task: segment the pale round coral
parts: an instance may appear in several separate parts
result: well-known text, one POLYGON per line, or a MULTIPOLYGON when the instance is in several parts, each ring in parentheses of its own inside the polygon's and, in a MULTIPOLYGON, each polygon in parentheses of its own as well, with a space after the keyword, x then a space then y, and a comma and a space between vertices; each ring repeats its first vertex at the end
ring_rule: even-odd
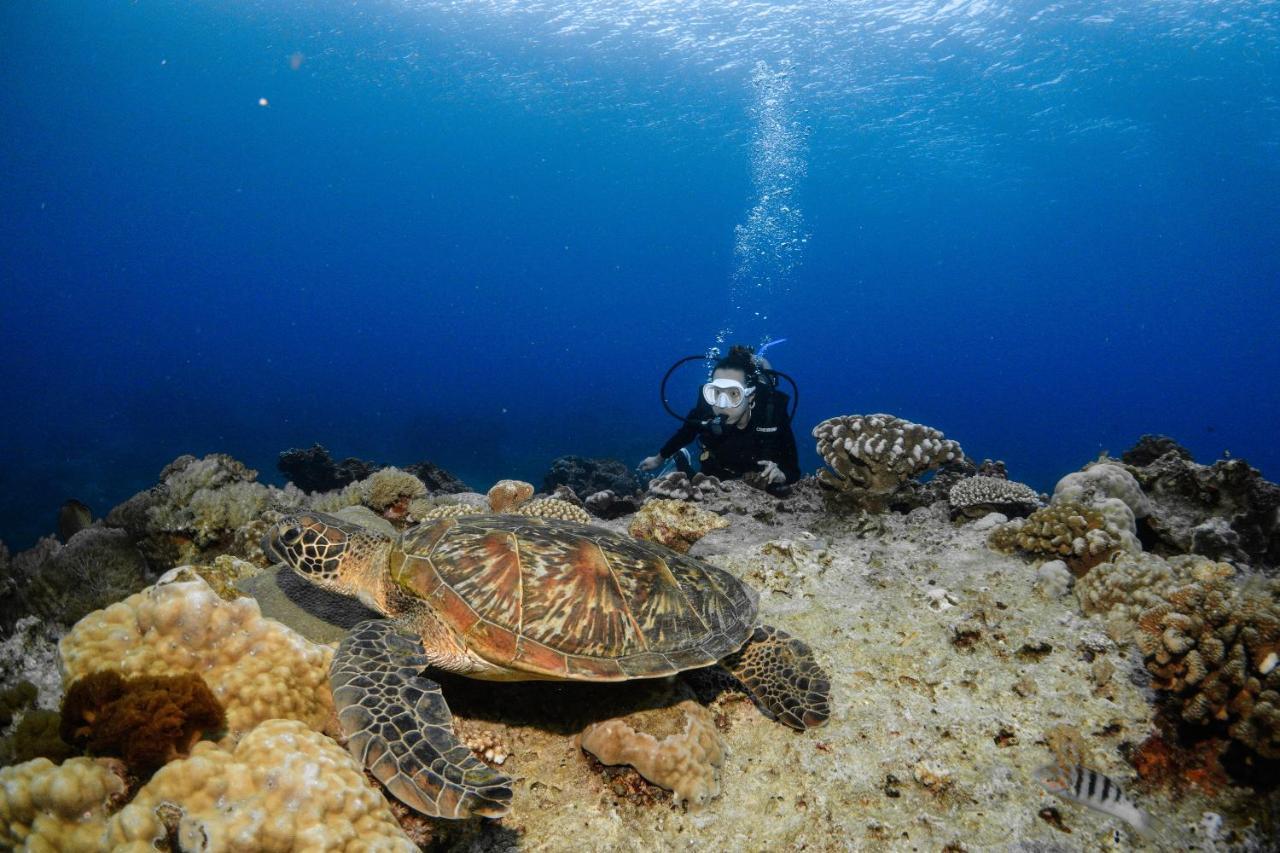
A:
POLYGON ((1150 511, 1150 503, 1134 476, 1119 463, 1108 461, 1099 461, 1091 464, 1081 471, 1066 475, 1056 484, 1052 498, 1053 503, 1070 502, 1086 505, 1095 505, 1104 498, 1114 498, 1123 501, 1136 518, 1146 517, 1150 511))
POLYGON ((708 711, 692 700, 685 700, 671 708, 640 712, 625 719, 614 719, 589 725, 578 738, 580 746, 606 764, 629 764, 651 782, 674 792, 677 802, 686 801, 695 806, 702 805, 720 794, 720 772, 724 757, 722 742, 708 711), (668 720, 652 720, 648 718, 683 714, 684 729, 660 738, 644 731, 637 731, 628 720, 642 727, 648 722, 656 722, 659 730, 670 724, 668 720))
POLYGON ((184 567, 169 571, 153 586, 103 610, 93 612, 77 623, 59 644, 65 685, 98 670, 114 669, 126 676, 195 673, 202 677, 226 709, 228 727, 233 736, 246 732, 265 719, 293 718, 321 730, 334 711, 327 673, 334 650, 311 642, 280 623, 263 617, 255 600, 247 597, 225 602, 204 581, 184 567))
POLYGON ((44 757, 0 769, 0 848, 14 850, 96 853, 109 848, 104 839, 108 811, 112 801, 125 794, 128 785, 104 763, 77 756, 57 766, 44 757))
POLYGON ((307 851, 417 851, 416 847, 401 830, 381 792, 373 787, 351 755, 330 739, 293 720, 269 720, 251 731, 231 752, 207 741, 196 745, 191 756, 165 765, 111 821, 109 840, 112 850, 142 853, 166 833, 159 811, 177 806, 179 842, 183 850, 253 851, 288 853, 307 851))

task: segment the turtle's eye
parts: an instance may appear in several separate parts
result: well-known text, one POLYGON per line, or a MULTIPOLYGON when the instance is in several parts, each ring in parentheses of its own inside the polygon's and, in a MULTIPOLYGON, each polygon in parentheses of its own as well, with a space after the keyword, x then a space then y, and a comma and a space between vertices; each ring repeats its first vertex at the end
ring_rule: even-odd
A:
POLYGON ((303 532, 301 527, 297 525, 293 525, 281 531, 279 539, 282 544, 287 547, 295 545, 301 540, 303 532))

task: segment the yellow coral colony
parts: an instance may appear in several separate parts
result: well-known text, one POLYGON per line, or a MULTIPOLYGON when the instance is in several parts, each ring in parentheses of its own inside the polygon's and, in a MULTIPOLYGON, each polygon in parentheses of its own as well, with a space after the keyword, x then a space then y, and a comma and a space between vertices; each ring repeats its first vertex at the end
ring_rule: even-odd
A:
POLYGON ((181 568, 168 572, 154 586, 84 618, 60 642, 64 685, 100 669, 117 669, 126 677, 140 675, 171 675, 186 672, 200 673, 226 710, 228 726, 233 737, 270 718, 296 719, 318 730, 323 729, 334 710, 327 675, 333 652, 330 648, 312 643, 282 624, 262 617, 257 602, 247 597, 225 602, 196 574, 181 568))

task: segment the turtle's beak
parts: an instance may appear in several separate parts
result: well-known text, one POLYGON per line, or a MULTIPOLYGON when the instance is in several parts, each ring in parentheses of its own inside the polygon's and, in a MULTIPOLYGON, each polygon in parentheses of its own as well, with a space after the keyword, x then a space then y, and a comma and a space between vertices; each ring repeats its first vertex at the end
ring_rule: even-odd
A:
POLYGON ((261 549, 269 561, 273 564, 283 562, 283 557, 277 549, 276 536, 277 529, 273 527, 263 537, 260 544, 261 549))

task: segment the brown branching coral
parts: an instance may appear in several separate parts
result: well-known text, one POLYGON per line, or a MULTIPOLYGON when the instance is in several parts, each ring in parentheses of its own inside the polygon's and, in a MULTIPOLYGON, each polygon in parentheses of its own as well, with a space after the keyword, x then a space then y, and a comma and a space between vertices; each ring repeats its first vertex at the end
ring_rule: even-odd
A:
POLYGON ((1153 678, 1153 686, 1168 693, 1185 721, 1202 725, 1225 724, 1230 736, 1266 758, 1280 758, 1280 581, 1271 581, 1242 586, 1234 584, 1230 565, 1205 562, 1199 568, 1195 581, 1167 592, 1163 601, 1140 614, 1135 639, 1153 678))
POLYGON ((821 484, 840 493, 883 495, 891 493, 901 485, 931 469, 964 457, 958 442, 944 438, 940 431, 886 414, 840 416, 823 421, 815 427, 812 434, 817 440, 817 451, 829 468, 818 473, 821 484))
POLYGON ((63 740, 86 748, 95 755, 119 755, 137 774, 146 775, 178 756, 187 754, 192 746, 206 733, 217 733, 227 726, 223 708, 200 676, 193 673, 170 676, 143 676, 126 679, 116 670, 102 670, 79 679, 71 685, 62 703, 60 734, 63 740))
POLYGON ((1020 551, 1031 555, 1063 560, 1075 574, 1082 575, 1114 553, 1120 546, 1120 534, 1099 510, 1065 501, 1037 510, 1024 520, 1020 519, 995 528, 987 541, 993 549, 1006 553, 1020 551))

